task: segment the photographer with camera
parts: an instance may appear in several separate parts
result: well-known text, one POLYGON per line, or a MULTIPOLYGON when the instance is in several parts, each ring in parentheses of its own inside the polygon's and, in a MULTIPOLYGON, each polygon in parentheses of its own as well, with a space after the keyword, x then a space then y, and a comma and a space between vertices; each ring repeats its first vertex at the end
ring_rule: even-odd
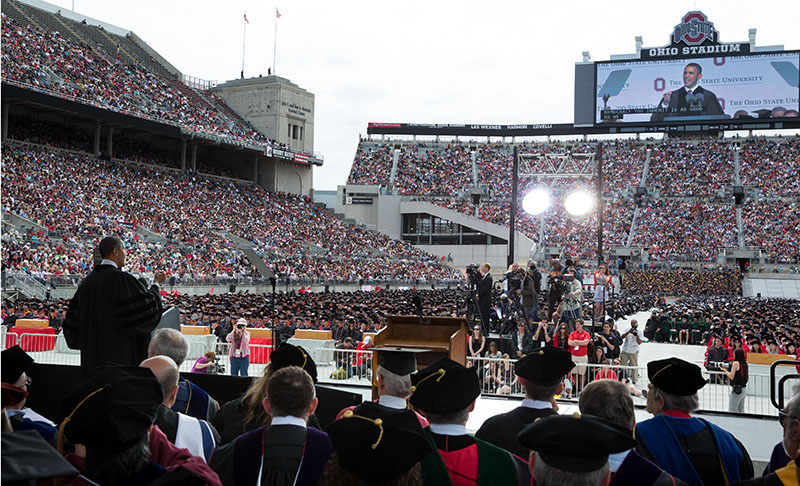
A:
POLYGON ((638 355, 642 341, 642 332, 638 327, 638 322, 635 318, 630 321, 630 329, 621 335, 623 342, 621 347, 620 360, 621 366, 631 366, 631 381, 635 384, 638 380, 638 355))
POLYGON ((559 308, 564 295, 567 291, 562 272, 560 263, 554 262, 548 277, 547 286, 548 284, 548 305, 547 318, 555 320, 554 313, 558 312, 559 316, 561 312, 559 308))
POLYGON ((527 317, 533 321, 538 321, 539 317, 539 306, 538 301, 541 290, 541 274, 537 269, 535 263, 531 261, 529 265, 528 270, 523 279, 520 293, 522 297, 522 303, 523 309, 527 317))
POLYGON ((229 349, 230 367, 230 374, 233 376, 248 376, 249 358, 250 353, 249 349, 250 333, 246 330, 247 322, 243 317, 237 320, 232 332, 227 335, 226 340, 230 345, 229 349))
MULTIPOLYGON (((564 320, 567 324, 571 333, 575 327, 575 320, 581 318, 582 296, 582 287, 579 281, 575 277, 573 273, 564 274, 563 286, 562 309, 561 313, 564 320)), ((575 268, 569 267, 573 270, 575 268)))

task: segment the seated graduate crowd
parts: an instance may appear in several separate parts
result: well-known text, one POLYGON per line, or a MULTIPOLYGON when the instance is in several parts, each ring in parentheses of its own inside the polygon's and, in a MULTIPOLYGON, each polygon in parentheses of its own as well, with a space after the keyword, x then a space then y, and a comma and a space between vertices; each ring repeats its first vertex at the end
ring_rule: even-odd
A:
POLYGON ((795 299, 732 297, 708 296, 706 297, 682 297, 668 304, 661 300, 653 311, 645 327, 645 337, 658 342, 671 342, 712 345, 714 336, 721 337, 726 348, 744 347, 746 352, 758 352, 774 354, 796 354, 796 348, 800 341, 800 307, 795 299))
POLYGON ((646 270, 628 270, 624 272, 623 279, 624 292, 635 294, 648 293, 659 293, 669 295, 719 295, 738 296, 742 294, 741 273, 732 269, 712 270, 677 269, 672 271, 646 270))
POLYGON ((31 242, 4 249, 4 263, 32 274, 47 274, 55 261, 67 263, 66 269, 84 274, 84 265, 91 264, 93 252, 87 251, 96 236, 111 233, 127 235, 133 267, 148 275, 154 267, 166 269, 175 278, 221 277, 254 277, 258 272, 220 232, 228 232, 253 242, 267 265, 280 277, 295 279, 323 279, 353 282, 363 279, 384 279, 440 281, 458 278, 454 271, 435 256, 379 233, 345 223, 317 206, 308 198, 269 192, 256 185, 210 178, 108 162, 87 154, 66 153, 17 144, 4 144, 3 205, 10 211, 64 235, 53 241, 46 235, 22 235, 31 242), (135 229, 142 226, 171 240, 166 244, 151 244, 138 241, 135 229), (310 252, 307 243, 319 247, 321 253, 310 252), (100 199, 93 195, 100 189, 107 196, 100 199))
POLYGON ((784 434, 763 477, 754 479, 753 463, 744 445, 725 429, 692 416, 698 408, 698 391, 707 384, 698 366, 673 357, 648 363, 647 411, 654 416, 637 424, 629 389, 617 381, 601 379, 586 385, 578 403, 580 414, 559 415, 555 396, 563 391, 563 378, 576 366, 569 353, 551 345, 520 358, 514 370, 526 393, 520 407, 487 419, 473 437, 465 426, 481 392, 476 371, 443 357, 417 372, 419 350, 400 348, 380 351, 376 377, 379 400, 340 410, 335 420, 322 427, 315 413, 326 405, 315 395, 316 366, 304 348, 285 344, 274 351, 263 375, 253 380, 244 394, 219 408, 215 401, 176 369, 188 346, 180 332, 164 329, 156 331, 148 350, 149 357, 138 366, 106 363, 91 370, 63 398, 58 417, 45 417, 25 406, 27 397, 38 392, 27 374, 34 360, 17 346, 2 352, 3 482, 66 478, 66 484, 173 484, 426 485, 459 484, 517 485, 647 485, 790 484, 773 481, 797 470, 792 458, 800 445, 800 396, 794 396, 782 411, 784 434))

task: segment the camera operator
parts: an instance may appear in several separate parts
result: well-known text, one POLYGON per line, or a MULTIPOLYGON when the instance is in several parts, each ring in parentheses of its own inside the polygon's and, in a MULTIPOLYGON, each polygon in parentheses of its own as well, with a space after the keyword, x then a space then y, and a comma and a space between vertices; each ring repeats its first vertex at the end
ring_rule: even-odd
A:
POLYGON ((582 287, 579 281, 575 277, 573 273, 564 273, 562 305, 562 315, 564 320, 567 324, 571 333, 575 329, 575 319, 582 319, 581 313, 582 305, 582 287))
POLYGON ((507 294, 503 293, 501 296, 497 306, 491 311, 490 317, 493 329, 500 332, 501 334, 505 334, 509 332, 509 323, 513 316, 514 318, 513 306, 507 294))
POLYGON ((234 376, 248 376, 249 358, 249 349, 250 333, 246 330, 247 320, 241 317, 236 323, 232 332, 227 335, 226 340, 230 345, 229 351, 230 365, 230 374, 234 376))
POLYGON ((523 279, 521 291, 523 310, 531 321, 538 321, 539 317, 539 309, 538 300, 541 289, 541 281, 542 277, 540 272, 538 271, 534 262, 530 262, 528 270, 523 279))
POLYGON ((547 318, 552 320, 554 314, 558 309, 563 297, 566 292, 566 288, 561 270, 561 265, 557 262, 555 262, 548 276, 548 307, 547 318))

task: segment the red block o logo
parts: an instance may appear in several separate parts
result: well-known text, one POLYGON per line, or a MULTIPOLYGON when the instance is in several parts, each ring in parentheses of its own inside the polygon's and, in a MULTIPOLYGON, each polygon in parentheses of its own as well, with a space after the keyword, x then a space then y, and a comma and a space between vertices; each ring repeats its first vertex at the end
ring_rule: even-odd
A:
POLYGON ((654 79, 654 90, 658 92, 663 91, 665 88, 665 82, 664 78, 658 78, 654 79))

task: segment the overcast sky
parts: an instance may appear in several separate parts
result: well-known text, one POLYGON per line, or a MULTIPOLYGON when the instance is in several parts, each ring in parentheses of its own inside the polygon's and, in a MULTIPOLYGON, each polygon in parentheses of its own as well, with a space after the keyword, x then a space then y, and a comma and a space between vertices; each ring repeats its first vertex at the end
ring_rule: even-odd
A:
MULTIPOLYGON (((279 3, 250 0, 139 0, 132 2, 113 0, 75 0, 75 11, 133 31, 183 73, 218 82, 238 78, 242 60, 243 13, 248 12, 245 76, 265 75, 272 64, 276 6, 282 15, 278 22, 277 73, 315 94, 315 150, 325 155, 325 166, 315 169, 314 189, 333 189, 346 181, 360 134, 366 134, 367 122, 474 123, 510 124, 571 122, 573 114, 574 63, 581 60, 581 51, 589 50, 594 61, 635 51, 635 36, 642 35, 645 48, 666 45, 672 30, 688 10, 702 10, 714 24, 722 42, 748 41, 748 28, 757 28, 757 46, 782 44, 788 49, 800 49, 800 31, 795 27, 800 14, 800 2, 793 0, 771 1, 674 0, 669 2, 637 1, 412 1, 398 2, 298 1, 279 3)), ((68 10, 72 0, 49 0, 68 10)))

